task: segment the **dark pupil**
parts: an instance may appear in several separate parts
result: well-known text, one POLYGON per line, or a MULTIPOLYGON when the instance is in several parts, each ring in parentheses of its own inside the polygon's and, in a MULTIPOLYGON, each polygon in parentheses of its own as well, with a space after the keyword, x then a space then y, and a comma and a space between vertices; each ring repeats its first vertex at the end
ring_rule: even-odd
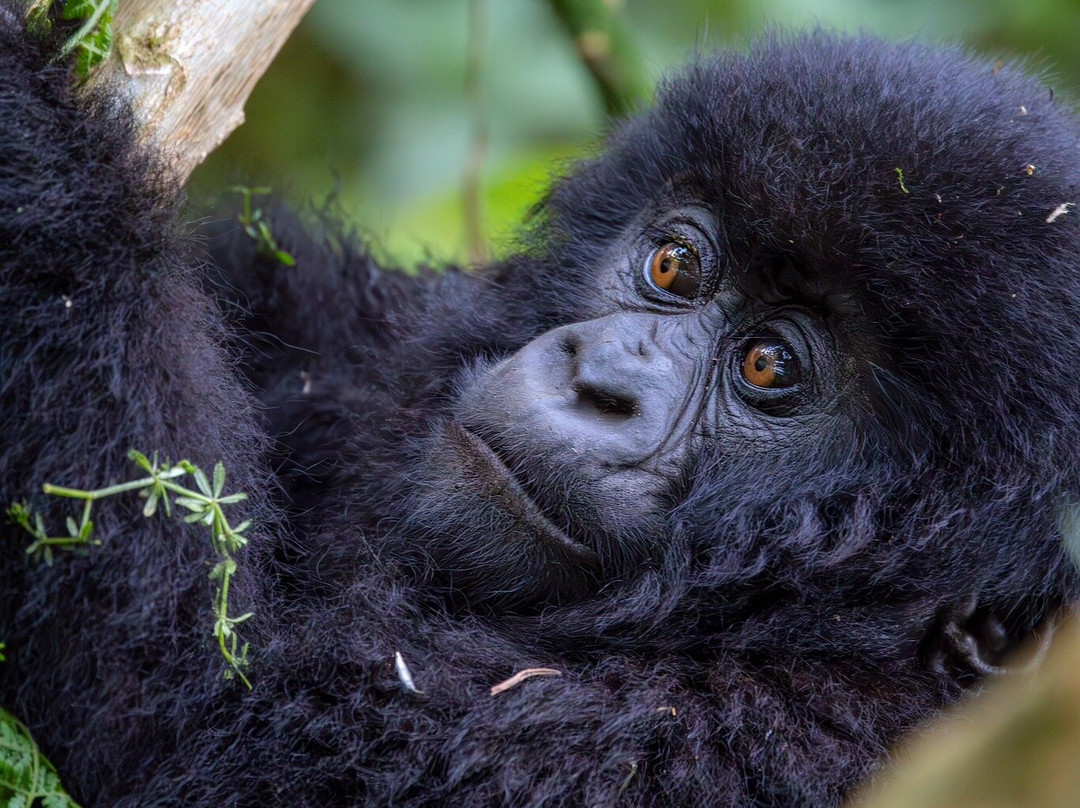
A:
POLYGON ((759 357, 755 363, 755 369, 760 372, 765 370, 768 365, 768 359, 764 355, 759 357))

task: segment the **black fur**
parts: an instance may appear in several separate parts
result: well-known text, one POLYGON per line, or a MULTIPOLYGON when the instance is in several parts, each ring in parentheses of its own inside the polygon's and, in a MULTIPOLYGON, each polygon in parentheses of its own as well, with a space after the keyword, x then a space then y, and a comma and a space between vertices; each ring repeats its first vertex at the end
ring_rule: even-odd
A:
POLYGON ((1058 204, 1080 200, 1080 128, 1037 81, 955 52, 818 34, 762 41, 748 54, 700 62, 663 86, 655 110, 619 128, 603 153, 559 182, 538 212, 529 251, 474 275, 382 273, 356 243, 302 225, 280 206, 270 215, 276 237, 298 260, 291 270, 261 257, 239 229, 221 224, 210 243, 216 267, 203 274, 197 243, 175 215, 181 196, 154 158, 135 145, 130 120, 101 96, 76 99, 64 71, 0 13, 0 503, 27 498, 59 527, 71 504, 37 495, 43 482, 91 488, 130 477, 129 447, 226 466, 255 523, 233 592, 234 612, 251 610, 252 692, 226 680, 211 637, 206 536, 174 520, 144 519, 133 497, 97 505, 98 549, 44 566, 25 558, 26 534, 6 528, 0 556, 1 703, 26 720, 76 796, 87 805, 832 806, 883 761, 899 734, 958 698, 979 673, 941 645, 945 625, 999 624, 1008 644, 1027 634, 1078 590, 1058 536, 1061 508, 1080 499, 1080 232, 1075 214, 1046 221, 1058 204), (639 548, 601 560, 603 574, 586 596, 545 604, 543 588, 515 576, 520 560, 494 550, 474 497, 426 478, 436 435, 477 373, 552 328, 598 315, 587 279, 647 206, 677 189, 717 215, 731 267, 747 267, 758 255, 783 256, 811 269, 854 323, 855 358, 867 393, 814 441, 736 457, 706 444, 669 490, 668 509, 632 535, 639 548), (488 688, 527 667, 561 669, 491 697, 488 688), (399 651, 424 694, 408 693, 393 668, 399 651))

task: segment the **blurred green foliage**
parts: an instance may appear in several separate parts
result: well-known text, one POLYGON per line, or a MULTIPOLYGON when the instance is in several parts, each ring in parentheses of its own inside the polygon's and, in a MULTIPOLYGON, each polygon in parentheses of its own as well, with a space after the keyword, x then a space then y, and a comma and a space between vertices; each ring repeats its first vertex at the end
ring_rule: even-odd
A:
MULTIPOLYGON (((373 240, 380 257, 408 264, 424 259, 462 260, 466 250, 461 191, 475 122, 465 90, 468 0, 320 0, 256 90, 248 106, 247 121, 194 176, 195 189, 208 193, 235 184, 270 184, 296 199, 319 203, 331 196, 347 219, 373 240)), ((622 18, 651 80, 695 54, 721 47, 740 47, 766 28, 824 27, 933 42, 960 41, 994 57, 1022 57, 1048 76, 1056 91, 1075 98, 1080 82, 1080 0, 819 0, 813 4, 798 0, 605 0, 622 18)), ((483 171, 484 227, 498 249, 511 241, 515 228, 559 168, 597 143, 607 126, 600 94, 570 39, 546 0, 479 0, 484 4, 482 93, 490 143, 483 171)))

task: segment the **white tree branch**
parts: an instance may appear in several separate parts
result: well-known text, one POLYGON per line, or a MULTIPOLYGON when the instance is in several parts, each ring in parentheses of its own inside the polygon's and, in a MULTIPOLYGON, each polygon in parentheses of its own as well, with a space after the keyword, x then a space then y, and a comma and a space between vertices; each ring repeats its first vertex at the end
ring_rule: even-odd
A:
POLYGON ((171 159, 182 180, 244 120, 243 107, 254 85, 315 0, 121 0, 114 24, 114 53, 93 80, 112 82, 128 95, 147 137, 171 159))

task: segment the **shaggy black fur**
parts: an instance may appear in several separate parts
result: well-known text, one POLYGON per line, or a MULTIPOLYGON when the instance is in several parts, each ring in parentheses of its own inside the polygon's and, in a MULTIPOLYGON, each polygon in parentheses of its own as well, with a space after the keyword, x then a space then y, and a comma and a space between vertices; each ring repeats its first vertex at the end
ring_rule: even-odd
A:
MULTIPOLYGON (((1080 500, 1080 218, 1046 218, 1061 203, 1080 201, 1079 126, 1037 81, 954 52, 821 35, 763 41, 747 54, 697 63, 662 88, 654 110, 618 129, 605 152, 558 183, 541 208, 527 252, 477 275, 382 273, 356 244, 302 227, 282 208, 271 217, 276 237, 298 260, 291 270, 257 256, 248 237, 224 226, 211 244, 217 269, 202 274, 193 239, 175 217, 180 193, 134 143, 128 118, 100 97, 75 99, 65 73, 0 14, 0 503, 28 497, 58 527, 71 506, 37 494, 43 482, 91 488, 130 477, 129 447, 225 466, 256 523, 232 597, 234 612, 251 610, 252 692, 226 680, 210 635, 207 538, 176 520, 144 519, 133 497, 97 505, 98 549, 44 566, 25 558, 26 534, 6 527, 0 555, 0 639, 7 643, 0 702, 24 718, 77 797, 87 805, 832 806, 881 762, 900 733, 955 699, 1008 646, 1077 594, 1056 526, 1063 504, 1080 500), (611 515, 570 469, 514 460, 523 485, 552 513, 581 496, 579 538, 594 546, 596 565, 548 565, 461 457, 453 437, 491 366, 554 328, 631 312, 684 316, 594 280, 602 268, 636 278, 642 262, 623 257, 641 222, 672 204, 691 205, 716 224, 717 262, 754 308, 792 296, 775 265, 817 290, 807 307, 845 370, 832 404, 809 417, 690 429, 678 466, 632 515, 611 515), (563 676, 529 680, 493 698, 488 689, 519 669, 556 666, 563 676), (399 651, 424 694, 409 693, 393 669, 399 651)), ((703 345, 701 365, 726 368, 730 344, 703 345)), ((725 391, 724 370, 707 371, 708 384, 725 391)))

